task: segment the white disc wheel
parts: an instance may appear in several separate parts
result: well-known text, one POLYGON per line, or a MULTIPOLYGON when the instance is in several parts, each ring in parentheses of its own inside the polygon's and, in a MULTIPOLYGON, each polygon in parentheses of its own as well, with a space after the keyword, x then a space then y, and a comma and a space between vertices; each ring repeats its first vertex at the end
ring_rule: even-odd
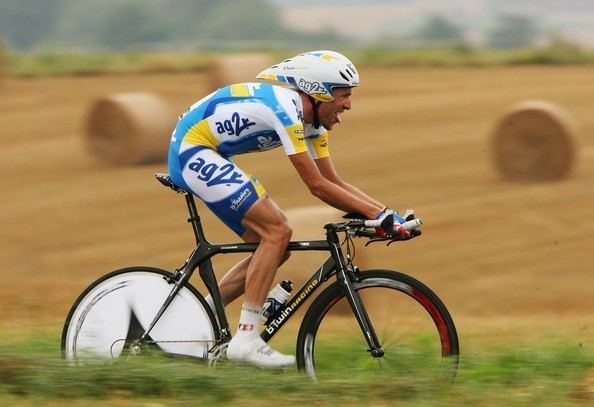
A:
POLYGON ((194 287, 187 283, 177 294, 149 334, 141 344, 137 342, 149 326, 175 285, 168 281, 172 274, 162 270, 146 267, 134 267, 115 271, 96 281, 82 293, 73 306, 65 322, 62 337, 62 351, 65 358, 76 362, 115 359, 121 356, 140 353, 149 349, 163 352, 167 354, 188 356, 207 359, 209 350, 215 344, 217 324, 208 305, 194 287))

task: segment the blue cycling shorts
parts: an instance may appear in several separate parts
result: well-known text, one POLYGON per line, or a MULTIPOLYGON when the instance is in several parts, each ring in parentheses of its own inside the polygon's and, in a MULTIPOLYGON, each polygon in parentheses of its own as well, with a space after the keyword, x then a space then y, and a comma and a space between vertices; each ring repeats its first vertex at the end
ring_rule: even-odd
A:
POLYGON ((241 237, 246 231, 241 222, 247 212, 258 200, 262 196, 266 195, 266 191, 256 178, 244 172, 231 161, 210 148, 202 146, 196 146, 178 154, 171 150, 169 160, 169 173, 175 183, 183 188, 199 197, 219 219, 241 237))

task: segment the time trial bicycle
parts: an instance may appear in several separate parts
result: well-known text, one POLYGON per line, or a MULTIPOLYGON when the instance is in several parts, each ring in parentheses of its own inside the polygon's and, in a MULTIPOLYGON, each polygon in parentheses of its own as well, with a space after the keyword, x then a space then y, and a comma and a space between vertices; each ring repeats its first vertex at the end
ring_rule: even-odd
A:
MULTIPOLYGON (((291 241, 287 251, 321 251, 329 253, 329 257, 293 295, 268 320, 261 332, 261 337, 268 343, 322 285, 326 287, 313 301, 304 314, 296 341, 297 367, 318 379, 333 369, 377 369, 388 375, 406 375, 412 369, 434 369, 442 378, 455 378, 459 357, 459 344, 455 325, 446 307, 434 292, 415 278, 396 271, 376 269, 362 271, 352 262, 353 237, 367 238, 369 242, 395 242, 395 237, 389 234, 378 235, 378 226, 385 227, 363 219, 349 219, 343 222, 325 224, 326 240, 291 241)), ((222 303, 211 258, 218 254, 255 252, 258 243, 212 244, 206 239, 193 195, 174 184, 169 175, 156 173, 157 180, 184 196, 197 245, 184 264, 173 272, 146 266, 128 267, 111 272, 91 284, 75 301, 64 323, 61 343, 62 353, 65 358, 77 364, 99 359, 109 360, 156 350, 169 355, 193 357, 214 364, 225 358, 225 352, 231 333, 225 309, 222 303), (215 312, 208 306, 203 295, 189 281, 196 268, 214 302, 215 312)), ((411 229, 412 236, 420 235, 420 230, 411 229)), ((418 227, 420 219, 411 223, 418 227)))

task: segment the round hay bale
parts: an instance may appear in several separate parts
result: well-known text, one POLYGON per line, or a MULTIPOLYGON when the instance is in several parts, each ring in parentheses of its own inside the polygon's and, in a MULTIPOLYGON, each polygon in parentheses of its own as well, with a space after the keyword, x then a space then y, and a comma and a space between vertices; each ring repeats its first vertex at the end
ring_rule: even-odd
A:
POLYGON ((274 60, 270 55, 261 53, 244 53, 242 54, 236 54, 222 55, 214 59, 209 67, 210 87, 213 90, 235 83, 246 82, 252 82, 256 80, 256 75, 266 68, 274 64, 274 60))
POLYGON ((515 106, 502 117, 497 124, 493 136, 493 149, 496 168, 503 177, 510 180, 527 181, 546 181, 563 179, 568 176, 574 167, 576 156, 576 140, 577 134, 568 114, 554 104, 543 101, 526 101, 515 106))
POLYGON ((161 99, 153 93, 139 92, 113 94, 97 100, 93 105, 89 113, 86 125, 87 141, 88 148, 96 157, 111 164, 128 165, 161 162, 166 161, 170 140, 170 136, 174 128, 177 119, 161 99))

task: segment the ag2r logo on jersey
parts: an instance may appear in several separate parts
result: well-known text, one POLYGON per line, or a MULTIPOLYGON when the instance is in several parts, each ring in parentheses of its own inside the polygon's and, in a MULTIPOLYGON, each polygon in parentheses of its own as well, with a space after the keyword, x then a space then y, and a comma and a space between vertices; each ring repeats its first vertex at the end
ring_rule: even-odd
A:
POLYGON ((243 131, 256 124, 248 118, 242 118, 237 111, 232 114, 230 121, 229 119, 219 122, 215 122, 216 130, 220 135, 225 133, 232 136, 234 135, 239 136, 243 131))
POLYGON ((242 184, 246 181, 243 178, 241 173, 234 171, 235 167, 233 164, 229 163, 223 165, 219 167, 216 163, 206 163, 206 161, 200 157, 198 157, 193 161, 187 167, 198 174, 197 178, 200 180, 205 181, 207 186, 210 187, 218 185, 222 185, 231 186, 231 184, 242 184))

